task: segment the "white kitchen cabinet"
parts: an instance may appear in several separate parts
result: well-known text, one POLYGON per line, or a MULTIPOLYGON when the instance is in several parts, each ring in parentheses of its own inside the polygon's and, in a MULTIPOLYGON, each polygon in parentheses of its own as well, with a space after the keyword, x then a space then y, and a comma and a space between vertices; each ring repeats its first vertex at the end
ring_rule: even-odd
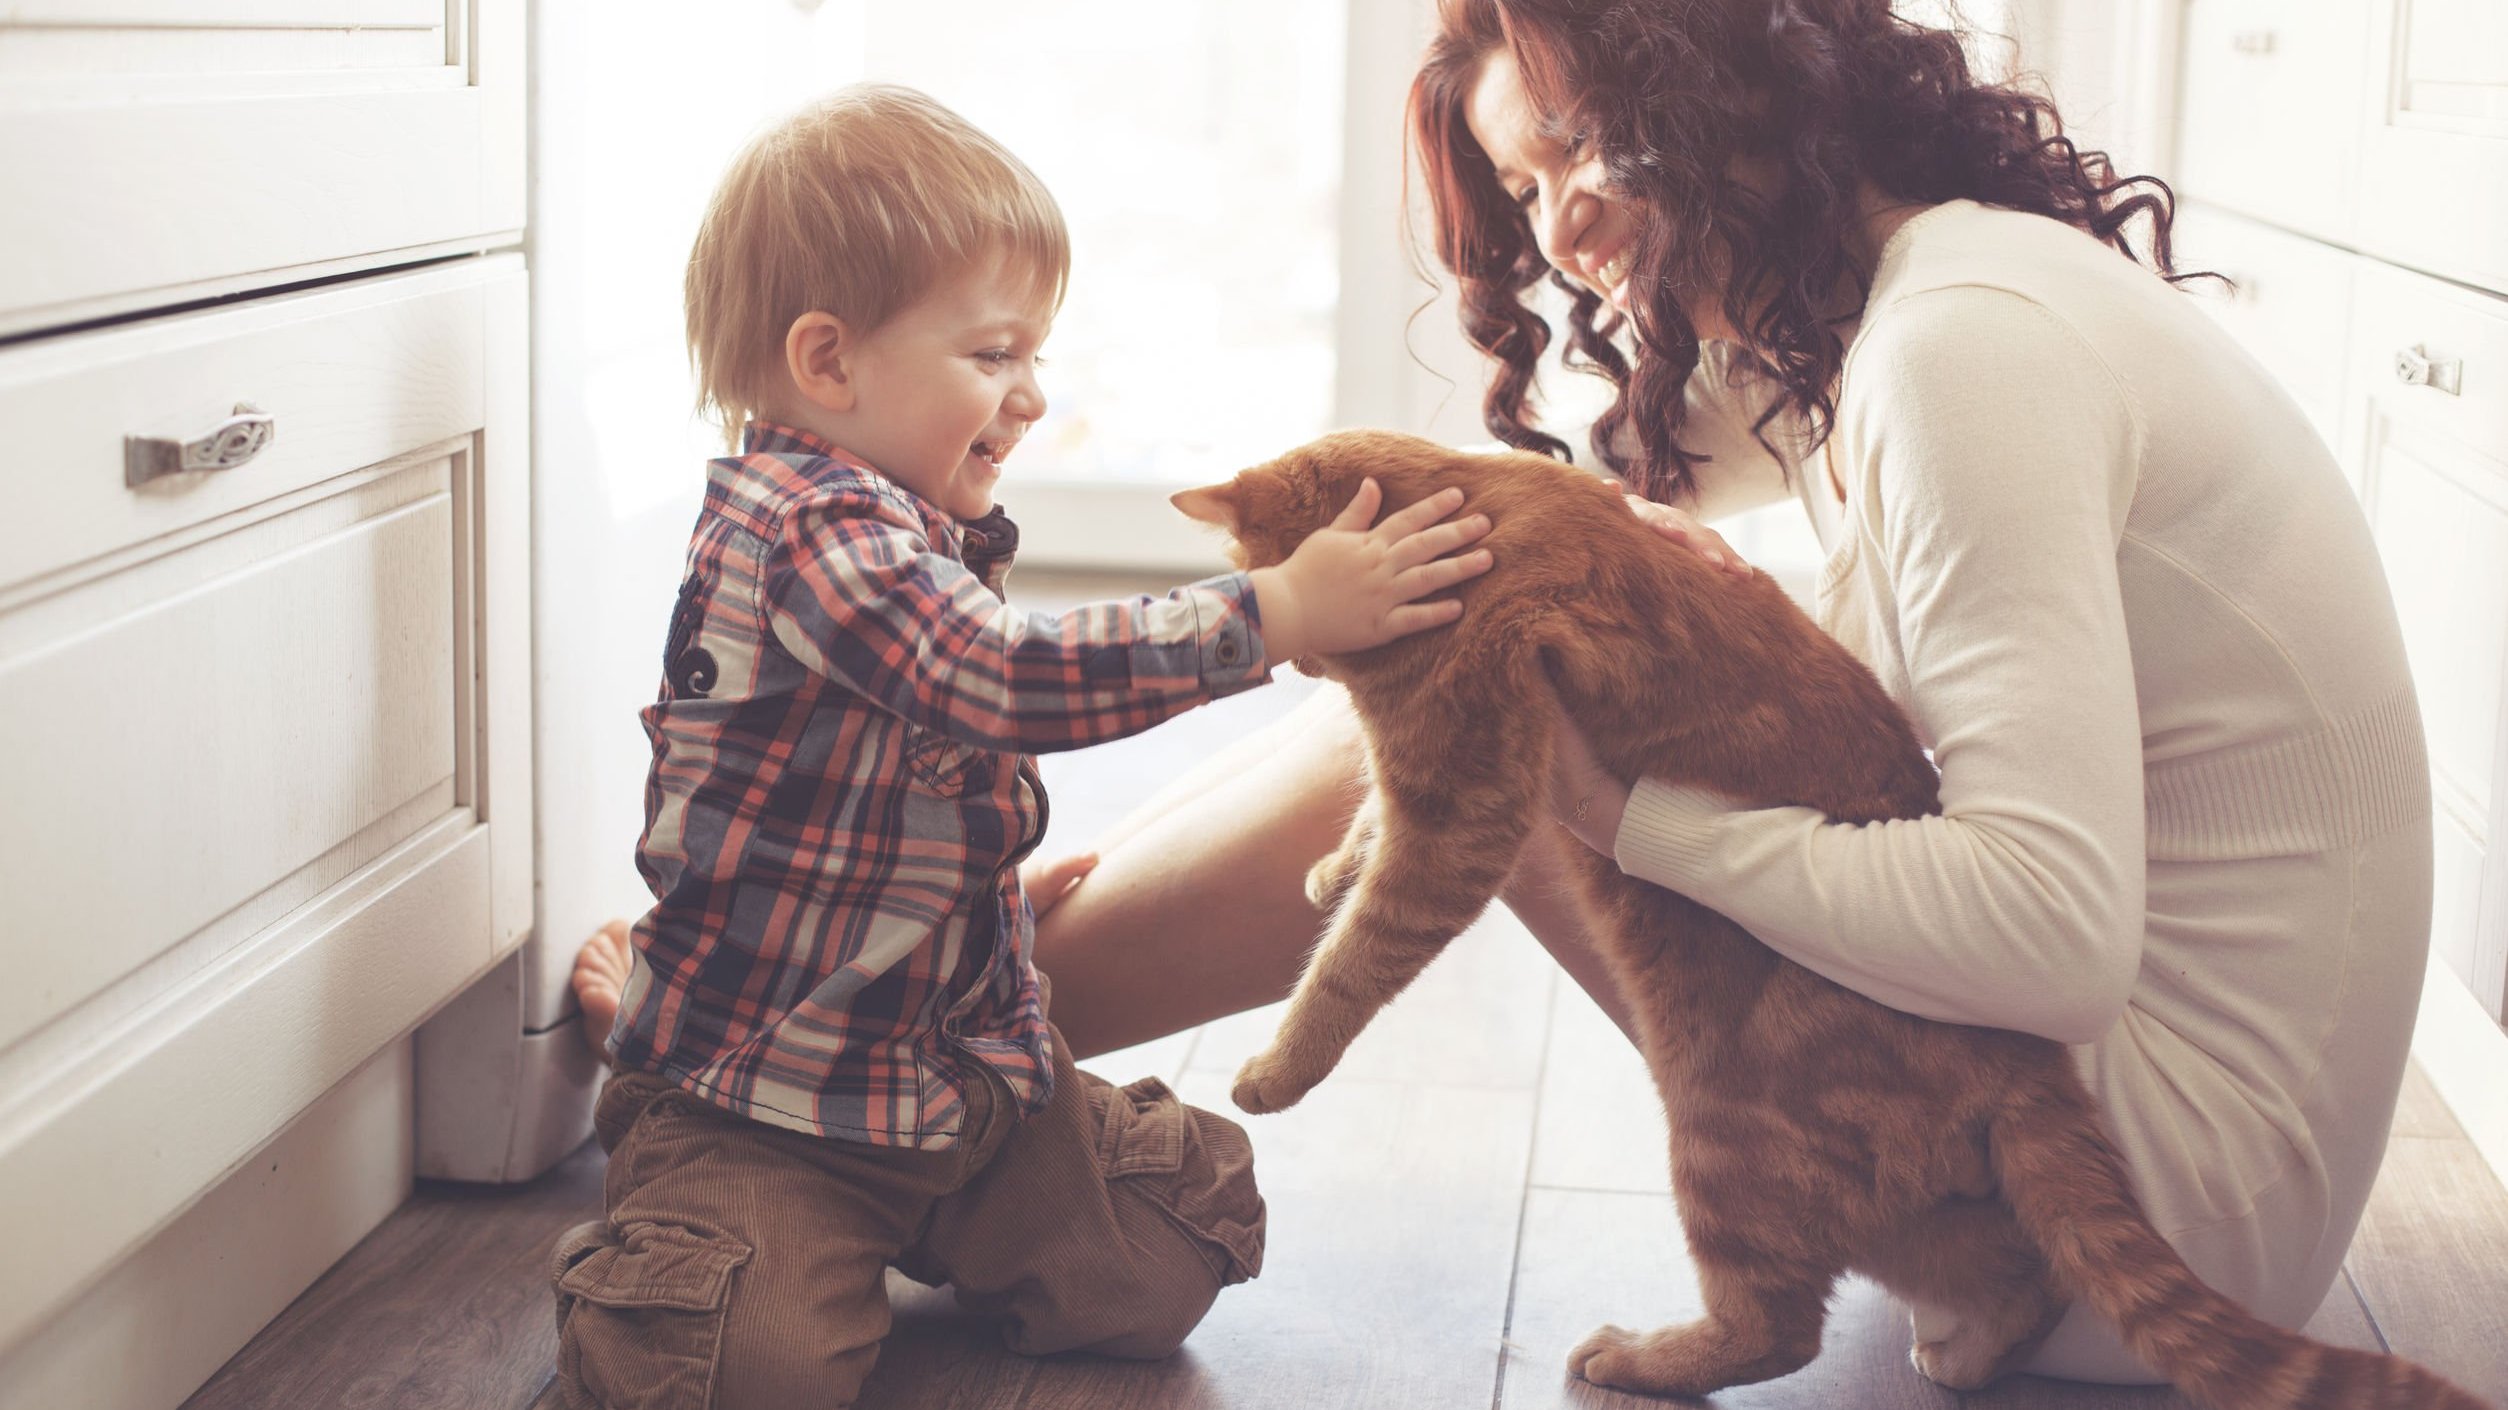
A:
MULTIPOLYGON (((2432 960, 2413 1046, 2418 1061, 2497 1171, 2508 1177, 2508 1106, 2497 1081, 2508 1057, 2508 647, 2508 7, 2499 0, 2167 0, 2180 10, 2174 33, 2125 65, 2055 67, 2052 85, 2064 112, 2095 111, 2120 99, 2113 72, 2175 68, 2179 122, 2173 163, 2162 163, 2181 200, 2180 264, 2222 270, 2247 285, 2235 299, 2197 295, 2331 439, 2369 515, 2396 600, 2426 726, 2434 793, 2432 960)), ((2106 0, 2014 0, 2020 12, 2071 17, 2127 35, 2106 0)))
POLYGON ((0 1405, 173 1406, 405 1196, 422 1151, 423 1024, 528 942, 534 912, 529 281, 524 270, 527 5, 508 0, 18 0, 0 11, 0 655, 1 951, 20 980, 0 997, 0 1367, 0 1405))

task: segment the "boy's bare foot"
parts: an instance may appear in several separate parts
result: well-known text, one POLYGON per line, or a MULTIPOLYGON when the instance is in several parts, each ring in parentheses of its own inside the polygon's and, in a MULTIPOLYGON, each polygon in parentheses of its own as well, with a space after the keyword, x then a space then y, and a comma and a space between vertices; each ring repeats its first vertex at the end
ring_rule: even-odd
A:
POLYGON ((630 972, 629 922, 613 918, 587 939, 577 954, 570 983, 584 1016, 583 1035, 596 1054, 606 1059, 606 1042, 620 1005, 624 985, 630 972))

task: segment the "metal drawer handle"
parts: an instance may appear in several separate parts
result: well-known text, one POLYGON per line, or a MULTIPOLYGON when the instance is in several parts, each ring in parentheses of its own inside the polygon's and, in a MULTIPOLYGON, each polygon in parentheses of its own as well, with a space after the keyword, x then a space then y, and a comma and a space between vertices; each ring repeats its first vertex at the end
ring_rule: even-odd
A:
POLYGON ((2415 345, 2396 354, 2395 369, 2398 380, 2406 385, 2425 386, 2450 395, 2460 395, 2462 366, 2460 359, 2433 359, 2427 354, 2425 345, 2415 345))
POLYGON ((129 436, 125 438, 126 487, 135 487, 179 473, 233 469, 252 460, 275 439, 275 418, 249 403, 236 403, 235 414, 200 438, 186 442, 168 438, 129 436))
POLYGON ((2238 31, 2229 38, 2233 52, 2253 56, 2271 55, 2277 49, 2277 36, 2275 31, 2269 29, 2238 31))

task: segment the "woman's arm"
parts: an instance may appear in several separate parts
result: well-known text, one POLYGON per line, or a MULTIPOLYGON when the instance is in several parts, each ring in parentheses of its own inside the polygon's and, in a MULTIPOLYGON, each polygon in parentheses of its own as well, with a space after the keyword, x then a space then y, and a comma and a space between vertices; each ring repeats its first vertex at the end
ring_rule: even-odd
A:
POLYGON ((1716 907, 1804 966, 1894 1007, 1936 1019, 2019 1029, 2069 1043, 2096 1039, 2119 1017, 2140 963, 2144 869, 2139 720, 2115 558, 2139 453, 2139 426, 2119 386, 2080 338, 2034 303, 1993 289, 1957 288, 1920 295, 1879 315, 1846 377, 1839 446, 1858 469, 1860 552, 1880 556, 1894 600, 1910 710, 1942 769, 1942 816, 1861 826, 1834 823, 1806 808, 1744 810, 1708 791, 1639 781, 1611 841, 1623 869, 1716 907))

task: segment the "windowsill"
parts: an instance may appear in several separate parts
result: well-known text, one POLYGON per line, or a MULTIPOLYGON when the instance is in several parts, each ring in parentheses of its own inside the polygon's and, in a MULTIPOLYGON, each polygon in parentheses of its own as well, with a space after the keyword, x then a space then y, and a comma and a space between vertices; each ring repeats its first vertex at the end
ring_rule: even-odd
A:
POLYGON ((1014 480, 1001 486, 1002 505, 1021 528, 1019 562, 1023 567, 1147 570, 1205 576, 1228 571, 1220 531, 1187 519, 1168 503, 1168 495, 1186 486, 1143 483, 1014 480))

